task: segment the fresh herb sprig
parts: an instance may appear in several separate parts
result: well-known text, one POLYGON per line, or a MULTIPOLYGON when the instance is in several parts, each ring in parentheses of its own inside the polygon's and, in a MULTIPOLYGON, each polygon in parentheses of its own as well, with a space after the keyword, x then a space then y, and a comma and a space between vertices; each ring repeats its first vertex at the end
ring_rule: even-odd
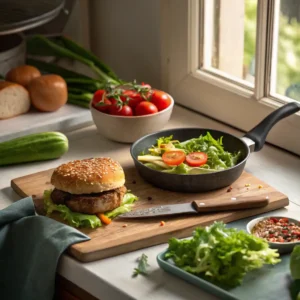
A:
POLYGON ((137 277, 139 275, 148 275, 147 268, 149 266, 148 261, 148 256, 143 253, 141 257, 138 260, 138 267, 136 268, 134 268, 133 277, 137 277))

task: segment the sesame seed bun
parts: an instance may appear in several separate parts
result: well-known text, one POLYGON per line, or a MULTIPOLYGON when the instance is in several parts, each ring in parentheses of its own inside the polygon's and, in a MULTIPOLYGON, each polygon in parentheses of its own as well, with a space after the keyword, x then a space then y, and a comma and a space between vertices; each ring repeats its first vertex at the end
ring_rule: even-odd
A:
POLYGON ((80 160, 76 160, 62 165, 55 169, 51 178, 51 184, 55 186, 56 189, 73 194, 84 194, 99 193, 118 188, 124 185, 125 181, 125 175, 122 167, 118 162, 110 158, 101 157, 103 158, 95 158, 80 160))

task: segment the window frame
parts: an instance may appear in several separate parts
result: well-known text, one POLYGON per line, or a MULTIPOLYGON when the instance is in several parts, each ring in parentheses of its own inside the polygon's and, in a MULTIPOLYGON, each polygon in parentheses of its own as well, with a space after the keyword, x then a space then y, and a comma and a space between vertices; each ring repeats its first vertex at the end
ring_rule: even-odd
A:
MULTIPOLYGON (((208 72, 199 70, 199 52, 202 46, 203 34, 195 24, 199 24, 199 18, 203 18, 203 0, 163 0, 161 4, 161 46, 162 88, 170 93, 174 98, 176 103, 232 126, 246 132, 255 126, 275 109, 281 106, 283 99, 275 99, 269 96, 269 81, 265 78, 270 78, 271 70, 272 45, 270 41, 272 34, 272 14, 277 0, 258 1, 256 47, 256 54, 267 53, 267 55, 256 55, 256 73, 254 90, 224 79, 220 76, 216 76, 208 72)), ((270 132, 267 138, 267 142, 300 155, 300 117, 298 113, 279 122, 270 132)))

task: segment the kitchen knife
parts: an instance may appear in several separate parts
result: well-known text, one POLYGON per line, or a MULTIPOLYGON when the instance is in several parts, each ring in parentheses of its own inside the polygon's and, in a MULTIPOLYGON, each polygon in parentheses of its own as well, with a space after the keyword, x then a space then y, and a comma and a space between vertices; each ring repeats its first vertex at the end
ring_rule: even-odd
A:
POLYGON ((195 200, 190 203, 176 204, 155 206, 149 208, 141 209, 129 212, 119 215, 119 218, 145 218, 163 216, 167 216, 183 214, 195 214, 202 213, 223 211, 243 209, 259 208, 268 205, 269 201, 269 196, 263 195, 258 196, 252 196, 230 197, 225 197, 217 199, 195 200))

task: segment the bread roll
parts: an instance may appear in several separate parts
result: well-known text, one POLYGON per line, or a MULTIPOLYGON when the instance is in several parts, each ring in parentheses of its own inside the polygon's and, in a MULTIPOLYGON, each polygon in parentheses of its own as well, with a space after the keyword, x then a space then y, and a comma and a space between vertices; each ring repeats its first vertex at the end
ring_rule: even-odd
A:
POLYGON ((28 65, 24 65, 13 68, 6 75, 6 80, 8 81, 17 83, 25 87, 29 84, 32 79, 36 78, 41 76, 41 75, 40 71, 36 68, 32 66, 28 65))
POLYGON ((22 86, 18 84, 5 81, 0 81, 0 119, 5 119, 9 118, 25 113, 29 110, 30 106, 30 99, 28 91, 22 86))
POLYGON ((67 86, 66 82, 61 76, 55 75, 44 75, 39 77, 32 80, 28 85, 28 89, 33 106, 37 109, 41 111, 48 112, 56 111, 65 104, 66 104, 68 95, 67 86))
POLYGON ((51 184, 55 186, 59 190, 73 194, 83 194, 98 193, 118 188, 123 186, 125 182, 125 175, 123 169, 119 163, 111 158, 105 157, 98 158, 95 158, 71 161, 56 168, 53 173, 51 179, 51 184))

